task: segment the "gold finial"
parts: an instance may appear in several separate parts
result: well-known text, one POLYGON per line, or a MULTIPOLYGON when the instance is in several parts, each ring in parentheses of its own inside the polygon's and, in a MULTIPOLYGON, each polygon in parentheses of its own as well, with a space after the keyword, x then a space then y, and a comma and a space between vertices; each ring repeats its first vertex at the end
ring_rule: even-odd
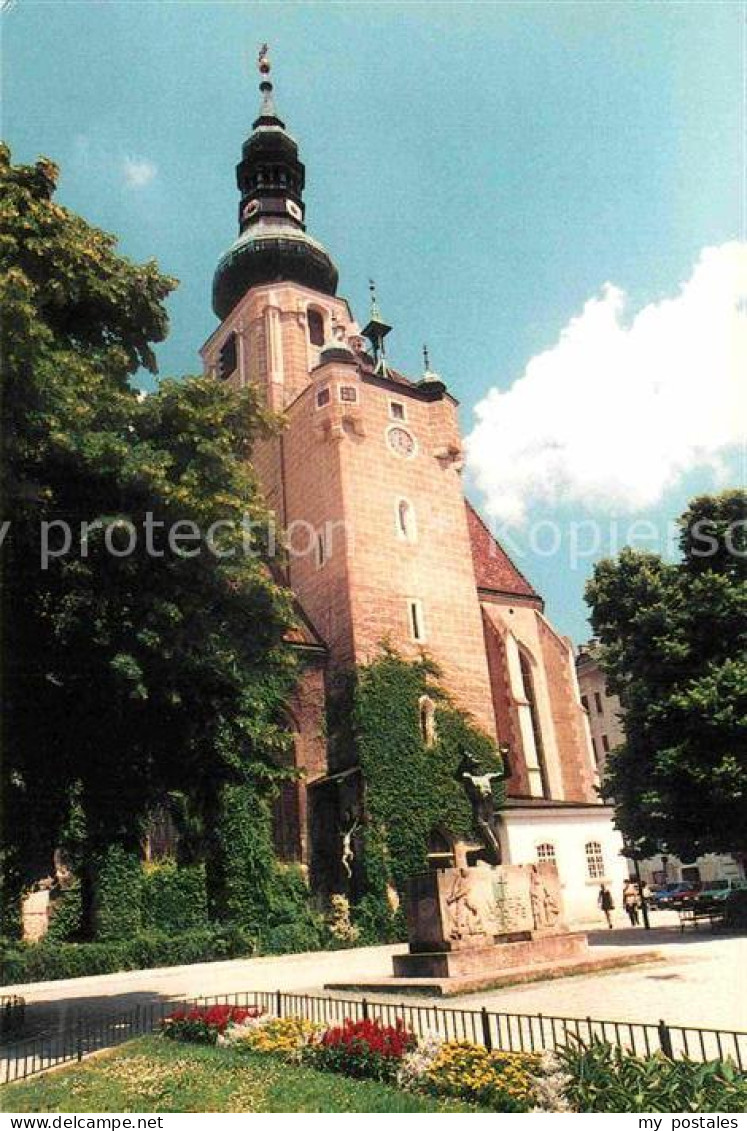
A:
POLYGON ((268 52, 269 51, 268 44, 264 42, 259 51, 257 65, 261 75, 265 76, 269 74, 271 69, 271 65, 268 52))

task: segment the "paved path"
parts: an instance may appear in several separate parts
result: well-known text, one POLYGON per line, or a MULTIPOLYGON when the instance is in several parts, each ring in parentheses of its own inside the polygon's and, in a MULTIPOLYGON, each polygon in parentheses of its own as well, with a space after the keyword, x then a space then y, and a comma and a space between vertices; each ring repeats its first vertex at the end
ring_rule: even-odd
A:
MULTIPOLYGON (((617 929, 591 932, 589 942, 597 953, 629 953, 631 949, 658 949, 664 961, 616 972, 579 976, 442 1000, 442 1004, 478 1008, 484 1005, 494 1011, 654 1022, 663 1017, 671 1024, 747 1030, 747 938, 714 934, 705 927, 682 935, 667 915, 652 931, 617 929)), ((29 1033, 62 1031, 79 1010, 105 1017, 137 1006, 170 999, 216 995, 246 990, 320 991, 327 981, 365 979, 391 975, 391 955, 402 951, 401 945, 226 961, 3 988, 5 993, 20 992, 27 1000, 29 1033)))

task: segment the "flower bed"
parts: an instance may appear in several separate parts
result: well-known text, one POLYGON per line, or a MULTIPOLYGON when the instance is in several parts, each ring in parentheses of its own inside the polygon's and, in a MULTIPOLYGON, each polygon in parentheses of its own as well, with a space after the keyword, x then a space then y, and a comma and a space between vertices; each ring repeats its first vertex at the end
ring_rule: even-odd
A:
POLYGON ((346 1019, 341 1026, 336 1026, 326 1030, 318 1041, 309 1045, 308 1059, 314 1066, 356 1078, 368 1078, 383 1081, 395 1080, 406 1052, 413 1051, 417 1044, 416 1038, 399 1018, 394 1026, 383 1025, 380 1021, 367 1019, 356 1021, 346 1019))
POLYGON ((396 1084, 404 1091, 465 1102, 477 1108, 503 1112, 548 1111, 552 1112, 699 1111, 739 1112, 747 1108, 747 1077, 728 1062, 695 1063, 685 1060, 671 1061, 659 1054, 642 1059, 598 1041, 586 1046, 579 1042, 555 1053, 510 1053, 495 1051, 467 1041, 445 1041, 436 1033, 417 1038, 399 1018, 391 1027, 375 1019, 349 1020, 328 1028, 297 1017, 276 1018, 256 1008, 222 1005, 179 1011, 164 1021, 163 1034, 173 1039, 226 1046, 234 1050, 276 1055, 292 1063, 356 1078, 396 1084))
POLYGON ((200 1043, 216 1044, 219 1037, 225 1033, 229 1026, 240 1026, 249 1021, 257 1021, 263 1012, 257 1007, 243 1007, 221 1004, 208 1007, 194 1007, 188 1010, 177 1011, 164 1019, 162 1030, 164 1036, 177 1040, 200 1043))

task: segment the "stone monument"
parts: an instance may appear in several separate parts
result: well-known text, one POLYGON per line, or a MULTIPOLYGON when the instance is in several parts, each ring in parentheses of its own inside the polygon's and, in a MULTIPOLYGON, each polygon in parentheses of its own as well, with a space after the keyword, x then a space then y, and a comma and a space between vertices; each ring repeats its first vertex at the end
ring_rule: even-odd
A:
POLYGON ((562 895, 556 868, 548 863, 525 865, 490 865, 462 866, 424 873, 410 880, 407 903, 409 954, 393 957, 395 978, 460 978, 478 975, 485 977, 507 969, 580 958, 587 952, 586 934, 570 933, 563 919, 562 895))
POLYGON ((430 870, 410 878, 406 894, 409 953, 393 956, 393 977, 357 983, 327 983, 328 989, 455 994, 503 985, 627 965, 657 957, 653 951, 629 955, 592 955, 586 933, 570 931, 565 921, 561 884, 553 863, 503 864, 499 829, 492 791, 492 781, 507 778, 507 749, 503 747, 503 772, 481 773, 475 761, 464 752, 458 774, 473 809, 473 824, 483 843, 453 843, 453 866, 430 870))

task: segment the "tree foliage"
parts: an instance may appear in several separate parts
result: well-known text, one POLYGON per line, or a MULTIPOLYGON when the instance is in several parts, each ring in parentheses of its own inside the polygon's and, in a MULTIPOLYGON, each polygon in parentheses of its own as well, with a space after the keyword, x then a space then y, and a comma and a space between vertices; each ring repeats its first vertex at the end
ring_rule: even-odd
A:
POLYGON ((653 554, 625 549, 616 560, 600 561, 586 589, 593 628, 602 645, 602 660, 610 690, 619 696, 624 711, 625 743, 610 755, 604 791, 615 800, 618 821, 623 832, 645 851, 663 847, 687 859, 705 851, 746 851, 747 841, 747 491, 734 491, 694 499, 679 521, 682 559, 674 565, 653 554))
POLYGON ((135 850, 149 806, 171 790, 189 795, 193 810, 213 812, 224 786, 245 784, 266 796, 280 772, 276 756, 286 742, 279 711, 295 678, 294 659, 282 640, 293 615, 288 594, 274 582, 261 557, 269 519, 247 460, 255 439, 275 426, 251 389, 236 393, 205 377, 162 381, 156 392, 143 397, 132 384, 138 366, 156 371, 153 347, 168 331, 164 300, 176 284, 151 263, 135 265, 117 253, 114 239, 54 202, 57 169, 48 161, 15 167, 5 147, 0 152, 3 333, 1 489, 8 529, 3 545, 3 690, 6 703, 3 772, 4 863, 10 892, 51 870, 52 854, 75 796, 83 810, 88 863, 112 843, 135 850), (206 544, 206 533, 215 523, 213 549, 206 544))

